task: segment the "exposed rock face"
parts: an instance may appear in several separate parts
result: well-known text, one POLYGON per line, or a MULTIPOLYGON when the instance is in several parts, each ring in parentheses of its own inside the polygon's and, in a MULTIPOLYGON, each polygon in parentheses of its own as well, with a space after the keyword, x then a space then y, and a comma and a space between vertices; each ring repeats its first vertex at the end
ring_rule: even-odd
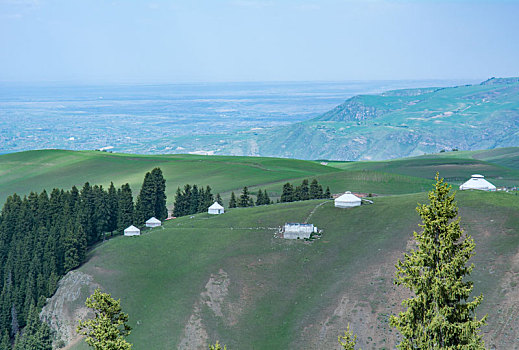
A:
POLYGON ((71 271, 60 280, 57 291, 51 298, 49 298, 40 315, 40 319, 48 324, 55 333, 57 338, 56 343, 67 344, 78 340, 80 337, 76 332, 76 328, 78 320, 83 320, 92 316, 88 308, 84 305, 86 298, 92 294, 96 288, 101 286, 94 282, 92 276, 79 271, 71 271))
POLYGON ((226 300, 229 292, 230 280, 228 274, 221 268, 217 274, 211 274, 204 291, 200 294, 200 299, 194 304, 193 312, 188 321, 184 329, 184 335, 178 346, 179 350, 207 349, 209 339, 208 334, 204 326, 203 321, 202 309, 206 308, 212 312, 214 316, 221 318, 225 324, 232 324, 235 320, 236 314, 239 313, 239 306, 231 304, 226 300))

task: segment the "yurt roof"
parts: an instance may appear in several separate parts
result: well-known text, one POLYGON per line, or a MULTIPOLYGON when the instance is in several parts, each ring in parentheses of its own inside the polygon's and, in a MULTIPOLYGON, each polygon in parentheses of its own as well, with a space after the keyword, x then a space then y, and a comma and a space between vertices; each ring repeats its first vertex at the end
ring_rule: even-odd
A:
POLYGON ((218 203, 219 202, 215 202, 208 208, 211 209, 215 209, 213 210, 219 209, 223 209, 225 208, 218 203))
POLYGON ((128 227, 123 231, 140 231, 138 228, 132 225, 128 227))
POLYGON ((474 174, 471 178, 460 186, 460 189, 490 189, 492 190, 496 188, 493 184, 484 179, 484 175, 474 174))
POLYGON ((161 221, 154 217, 151 218, 146 221, 147 224, 152 223, 161 223, 161 221))
POLYGON ((335 201, 342 202, 360 202, 361 200, 361 199, 353 194, 349 191, 348 191, 339 197, 335 199, 335 201))

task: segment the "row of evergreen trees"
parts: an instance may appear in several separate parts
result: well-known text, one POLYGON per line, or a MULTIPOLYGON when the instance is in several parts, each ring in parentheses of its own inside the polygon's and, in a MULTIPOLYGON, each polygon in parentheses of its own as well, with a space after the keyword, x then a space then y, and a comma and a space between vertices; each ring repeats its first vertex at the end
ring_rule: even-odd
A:
POLYGON ((231 197, 229 203, 229 208, 244 207, 250 207, 262 205, 266 205, 273 204, 266 190, 263 191, 259 188, 257 195, 256 202, 255 202, 247 187, 244 187, 241 194, 239 198, 237 199, 233 191, 231 194, 231 197))
POLYGON ((304 200, 317 199, 327 199, 332 197, 329 187, 327 187, 325 192, 323 192, 323 187, 318 183, 317 179, 313 179, 311 183, 305 178, 300 186, 295 187, 289 182, 283 185, 282 194, 280 200, 282 202, 291 202, 304 200))
POLYGON ((208 209, 215 201, 222 205, 222 200, 219 193, 217 193, 216 197, 212 194, 212 190, 210 186, 206 186, 206 188, 195 185, 186 184, 183 189, 177 188, 174 205, 173 216, 179 217, 180 216, 190 215, 198 213, 207 212, 208 209))
MULTIPOLYGON (((74 186, 71 190, 53 189, 49 196, 45 190, 40 193, 32 193, 22 198, 16 194, 9 196, 0 213, 0 309, 1 350, 5 349, 6 338, 12 339, 18 336, 18 344, 27 344, 36 341, 36 334, 43 339, 47 331, 44 325, 31 319, 33 313, 38 314, 46 299, 55 292, 59 278, 83 262, 88 248, 103 239, 107 232, 121 231, 133 223, 141 224, 151 216, 163 219, 167 217, 165 190, 165 183, 161 170, 157 168, 146 174, 141 191, 134 206, 132 191, 127 183, 117 190, 112 182, 107 190, 98 185, 92 186, 87 182, 80 190, 74 186), (19 338, 20 331, 25 327, 24 335, 19 338)), ((36 349, 48 349, 43 347, 29 347, 36 349)))

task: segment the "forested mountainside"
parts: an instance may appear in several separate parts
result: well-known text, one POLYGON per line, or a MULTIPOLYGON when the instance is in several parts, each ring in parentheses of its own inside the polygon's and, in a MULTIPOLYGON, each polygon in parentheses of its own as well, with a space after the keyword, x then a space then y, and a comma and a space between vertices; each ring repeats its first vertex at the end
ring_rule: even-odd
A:
POLYGON ((374 95, 358 95, 347 100, 342 104, 314 119, 281 127, 246 131, 232 135, 214 135, 189 139, 171 139, 175 143, 180 142, 187 148, 219 154, 277 156, 305 159, 362 160, 378 160, 412 156, 454 149, 464 150, 487 149, 519 145, 519 78, 493 78, 476 85, 468 85, 444 88, 427 88, 396 90, 374 95))

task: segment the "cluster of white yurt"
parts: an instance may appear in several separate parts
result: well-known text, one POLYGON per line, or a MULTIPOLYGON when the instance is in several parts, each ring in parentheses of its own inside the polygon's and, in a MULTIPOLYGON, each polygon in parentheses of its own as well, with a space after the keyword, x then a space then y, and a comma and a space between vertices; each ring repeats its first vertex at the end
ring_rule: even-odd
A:
MULTIPOLYGON (((124 231, 124 236, 138 236, 141 234, 141 230, 133 225, 128 226, 124 231)), ((161 221, 154 217, 152 217, 146 221, 145 226, 151 228, 156 227, 160 227, 161 225, 161 221)))
POLYGON ((483 175, 477 174, 473 174, 471 178, 460 186, 460 190, 472 190, 470 189, 477 190, 492 191, 496 191, 496 186, 495 186, 486 180, 485 180, 483 175))
POLYGON ((223 214, 224 212, 224 207, 217 202, 214 202, 208 209, 208 214, 212 214, 214 215, 223 214))
POLYGON ((342 208, 349 208, 357 206, 361 206, 362 199, 353 194, 349 191, 347 191, 342 195, 335 199, 334 202, 335 207, 342 208))

